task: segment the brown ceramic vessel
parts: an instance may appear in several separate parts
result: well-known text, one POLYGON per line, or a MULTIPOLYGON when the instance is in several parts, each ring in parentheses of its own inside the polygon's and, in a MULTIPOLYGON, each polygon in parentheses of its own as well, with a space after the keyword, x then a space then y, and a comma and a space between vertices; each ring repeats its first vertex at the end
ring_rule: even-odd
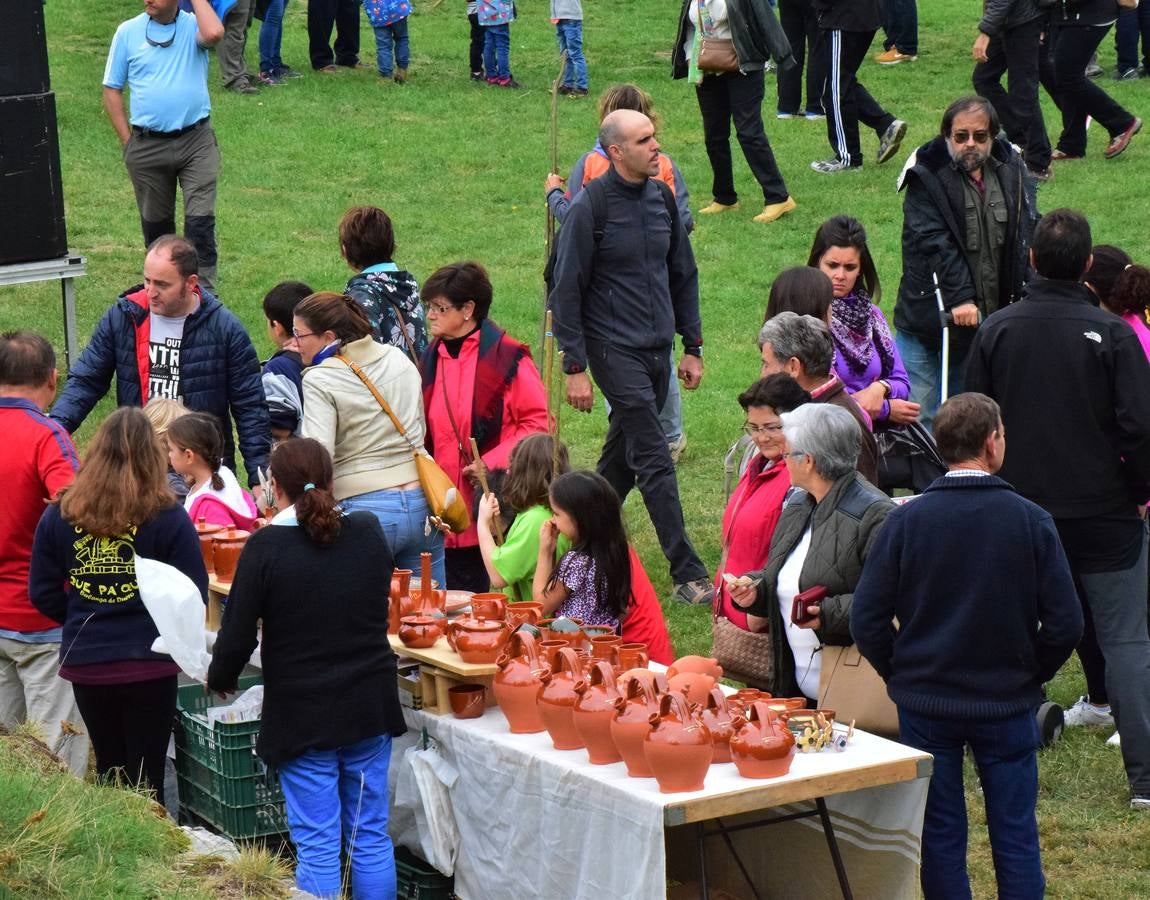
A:
POLYGON ((557 750, 572 750, 584 747, 583 738, 575 728, 573 718, 574 705, 579 696, 574 688, 575 684, 584 678, 583 660, 570 647, 557 650, 557 668, 540 675, 543 685, 538 698, 539 714, 557 750))
POLYGON ((406 646, 413 649, 423 649, 433 646, 441 635, 442 620, 430 616, 414 615, 402 617, 400 623, 397 634, 401 642, 406 646))
POLYGON ((690 655, 675 660, 667 669, 667 676, 669 680, 682 673, 696 673, 708 675, 717 682, 723 676, 723 670, 715 658, 690 655))
POLYGON ((713 756, 713 743, 709 729, 692 713, 686 700, 682 695, 670 692, 661 697, 658 714, 652 714, 649 719, 651 728, 644 741, 644 752, 649 766, 663 793, 703 790, 705 776, 713 756))
POLYGON ((668 682, 670 690, 675 693, 684 693, 690 702, 700 706, 704 705, 711 690, 717 683, 716 679, 708 674, 686 671, 669 677, 668 682))
POLYGON ((506 594, 498 593, 475 593, 471 599, 471 615, 475 617, 482 617, 489 620, 502 620, 506 619, 507 599, 506 594))
POLYGON ((431 574, 431 553, 421 553, 421 576, 418 583, 418 588, 413 587, 406 601, 403 605, 403 615, 440 613, 446 615, 446 589, 435 589, 431 574))
POLYGON ((402 607, 404 598, 408 596, 412 570, 402 569, 394 569, 392 574, 388 602, 388 634, 397 634, 402 616, 402 607))
POLYGON ((505 619, 515 628, 525 623, 537 626, 542 618, 543 604, 535 601, 526 601, 517 603, 511 603, 507 605, 505 619))
POLYGON ((734 733, 730 741, 731 756, 740 774, 744 777, 757 779, 779 777, 788 772, 796 750, 794 737, 766 701, 759 700, 752 703, 746 717, 736 716, 733 722, 734 733))
POLYGON ((505 650, 496 663, 500 670, 494 675, 493 688, 496 701, 508 722, 511 733, 537 733, 546 730, 538 709, 538 696, 543 685, 541 675, 550 669, 541 657, 537 643, 531 634, 518 631, 512 634, 505 650))
POLYGON ((230 583, 233 579, 237 563, 246 541, 250 536, 250 532, 229 526, 215 533, 211 538, 213 547, 212 551, 215 570, 215 580, 224 583, 230 583))
POLYGON ((500 656, 511 633, 511 627, 504 621, 490 621, 483 618, 462 617, 447 623, 446 629, 451 643, 463 662, 475 664, 494 663, 500 656))
POLYGON ((601 659, 592 659, 587 677, 576 683, 574 689, 578 696, 573 709, 573 724, 586 745, 589 761, 596 766, 620 762, 622 758, 611 736, 611 722, 616 712, 615 703, 621 697, 615 682, 614 669, 608 661, 601 659))
POLYGON ((620 644, 618 655, 618 666, 621 670, 644 669, 649 666, 649 657, 646 644, 639 642, 630 642, 620 644))
POLYGON ((622 639, 615 635, 598 635, 590 639, 590 654, 592 659, 600 659, 605 660, 615 667, 619 665, 619 649, 622 643, 622 639))
POLYGON ((209 574, 214 573, 212 537, 224 527, 218 524, 208 523, 204 517, 199 517, 195 524, 195 528, 199 539, 201 552, 206 569, 209 574))
POLYGON ((624 761, 629 777, 653 777, 644 752, 644 740, 650 729, 650 717, 659 712, 659 698, 667 689, 667 683, 662 674, 644 670, 637 670, 623 681, 621 692, 622 696, 615 701, 616 710, 610 726, 611 736, 624 761))
POLYGON ((469 719, 481 717, 486 707, 486 687, 482 684, 465 683, 451 686, 448 690, 449 701, 454 717, 461 719, 469 719))
POLYGON ((710 691, 701 714, 702 721, 710 731, 713 747, 712 763, 726 763, 732 761, 729 743, 734 731, 732 723, 733 715, 726 696, 717 684, 710 691))

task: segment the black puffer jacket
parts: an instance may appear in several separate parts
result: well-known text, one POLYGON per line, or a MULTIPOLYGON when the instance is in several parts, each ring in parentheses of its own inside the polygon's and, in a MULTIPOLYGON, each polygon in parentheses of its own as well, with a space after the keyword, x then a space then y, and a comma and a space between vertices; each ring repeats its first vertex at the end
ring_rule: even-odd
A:
POLYGON ((881 0, 812 0, 817 14, 819 28, 825 30, 857 31, 861 32, 876 31, 882 24, 883 18, 881 0))
MULTIPOLYGON (((768 60, 773 59, 780 68, 788 68, 794 64, 788 39, 767 0, 728 0, 726 7, 735 51, 743 73, 763 70, 768 60)), ((683 0, 679 16, 677 34, 672 56, 672 79, 687 78, 689 66, 688 53, 688 40, 694 30, 689 18, 690 5, 698 0, 683 0)))
POLYGON ((977 26, 980 32, 993 37, 999 35, 1004 31, 1032 21, 1045 15, 1047 11, 1039 8, 1035 0, 985 0, 982 18, 977 26))
MULTIPOLYGON (((905 190, 902 241, 903 272, 894 311, 895 327, 931 345, 939 344, 941 333, 933 275, 937 273, 946 309, 976 300, 973 270, 966 249, 965 203, 961 174, 953 164, 944 138, 939 136, 918 148, 909 158, 899 178, 898 190, 905 190)), ((1027 274, 1029 243, 1038 218, 1034 180, 1026 177, 1025 163, 1007 139, 999 137, 992 144, 991 154, 1006 202, 1007 236, 1000 279, 999 308, 1018 299, 1027 274)), ((958 328, 952 338, 968 342, 974 330, 958 328)))
POLYGON ((1055 26, 1093 26, 1109 24, 1115 21, 1120 11, 1116 0, 1060 0, 1053 9, 1052 22, 1055 26))

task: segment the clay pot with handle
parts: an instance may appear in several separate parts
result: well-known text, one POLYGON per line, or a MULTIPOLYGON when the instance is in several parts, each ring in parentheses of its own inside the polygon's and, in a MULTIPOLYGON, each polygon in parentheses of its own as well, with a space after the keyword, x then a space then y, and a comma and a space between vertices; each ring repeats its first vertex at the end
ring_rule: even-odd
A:
POLYGON ((559 750, 582 749, 585 745, 582 737, 575 727, 573 717, 574 706, 579 696, 575 690, 575 684, 584 678, 584 669, 582 660, 570 647, 557 650, 557 668, 540 675, 543 685, 538 696, 538 705, 540 716, 552 739, 554 747, 559 750))
POLYGON ((688 672, 708 675, 717 682, 723 675, 723 668, 714 658, 690 655, 675 660, 667 669, 666 675, 669 680, 679 674, 688 672))
POLYGON ((474 594, 471 599, 471 614, 476 617, 482 617, 489 620, 502 620, 506 619, 507 599, 506 594, 489 592, 474 594))
POLYGON ((543 604, 535 601, 524 601, 522 602, 508 604, 506 608, 505 619, 516 628, 525 623, 536 627, 543 617, 543 604))
POLYGON ((414 649, 422 649, 431 647, 436 643, 441 635, 442 620, 427 616, 402 616, 397 634, 401 642, 407 647, 414 649))
POLYGON ((610 663, 602 659, 593 659, 588 670, 588 676, 574 684, 574 690, 578 695, 573 712, 573 724, 586 745, 590 762, 598 766, 622 761, 622 757, 611 736, 611 722, 616 712, 615 703, 621 697, 615 682, 614 670, 610 663))
POLYGON ((475 618, 465 617, 448 623, 446 627, 449 641, 464 663, 481 664, 495 663, 501 654, 512 632, 511 628, 505 621, 489 621, 482 617, 475 618))
POLYGON ((732 761, 729 742, 733 734, 733 715, 726 695, 717 684, 710 691, 701 714, 702 722, 710 729, 713 745, 712 763, 726 763, 732 761))
POLYGON ((389 592, 388 607, 388 634, 397 634, 399 629, 400 621, 403 615, 402 608, 404 598, 408 596, 412 570, 398 568, 393 570, 389 592))
POLYGON ((660 696, 667 691, 667 683, 662 674, 646 670, 637 670, 622 683, 621 695, 615 702, 615 713, 610 726, 611 737, 624 761, 629 777, 653 777, 643 749, 645 738, 650 729, 650 716, 658 713, 660 696))
POLYGON ((705 776, 714 752, 710 731, 702 721, 692 713, 685 697, 672 691, 662 696, 658 713, 649 716, 650 730, 644 741, 645 757, 662 793, 703 790, 705 776))
POLYGON ((205 517, 199 517, 195 523, 195 528, 199 541, 202 557, 208 574, 214 573, 213 550, 212 537, 223 529, 223 525, 208 523, 205 517))
POLYGON ((739 772, 743 777, 756 779, 778 777, 788 772, 796 750, 794 737, 765 700, 757 700, 751 703, 746 716, 736 716, 731 724, 735 731, 730 740, 731 755, 739 772))
POLYGON ((250 532, 229 526, 213 534, 211 539, 213 547, 212 552, 216 580, 225 583, 230 583, 233 579, 238 560, 246 541, 250 536, 250 532))
POLYGON ((621 643, 618 652, 618 665, 621 670, 640 669, 646 669, 649 665, 649 656, 646 643, 638 642, 621 643))
POLYGON ((539 649, 533 636, 526 632, 516 631, 511 635, 508 645, 495 664, 500 668, 494 677, 493 688, 496 701, 508 722, 511 733, 537 733, 546 730, 538 709, 538 696, 543 686, 542 673, 551 671, 540 656, 539 649))

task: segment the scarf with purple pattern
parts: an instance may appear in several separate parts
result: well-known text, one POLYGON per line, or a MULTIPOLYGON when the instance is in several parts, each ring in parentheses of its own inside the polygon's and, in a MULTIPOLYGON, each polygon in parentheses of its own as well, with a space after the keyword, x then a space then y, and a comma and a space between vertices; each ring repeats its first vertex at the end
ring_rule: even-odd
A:
POLYGON ((864 290, 857 290, 841 298, 833 298, 831 306, 831 330, 837 351, 849 370, 859 375, 865 372, 875 352, 879 354, 881 365, 881 373, 889 373, 894 367, 895 351, 893 337, 884 315, 871 304, 869 295, 864 290))

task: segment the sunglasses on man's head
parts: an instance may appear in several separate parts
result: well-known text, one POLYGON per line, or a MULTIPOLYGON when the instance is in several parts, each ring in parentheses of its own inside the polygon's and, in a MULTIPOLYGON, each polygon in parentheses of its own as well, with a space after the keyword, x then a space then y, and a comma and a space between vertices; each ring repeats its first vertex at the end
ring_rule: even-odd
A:
POLYGON ((960 130, 952 132, 951 139, 957 144, 965 144, 973 137, 974 141, 979 144, 986 144, 990 139, 990 132, 987 130, 978 130, 974 131, 960 130))

